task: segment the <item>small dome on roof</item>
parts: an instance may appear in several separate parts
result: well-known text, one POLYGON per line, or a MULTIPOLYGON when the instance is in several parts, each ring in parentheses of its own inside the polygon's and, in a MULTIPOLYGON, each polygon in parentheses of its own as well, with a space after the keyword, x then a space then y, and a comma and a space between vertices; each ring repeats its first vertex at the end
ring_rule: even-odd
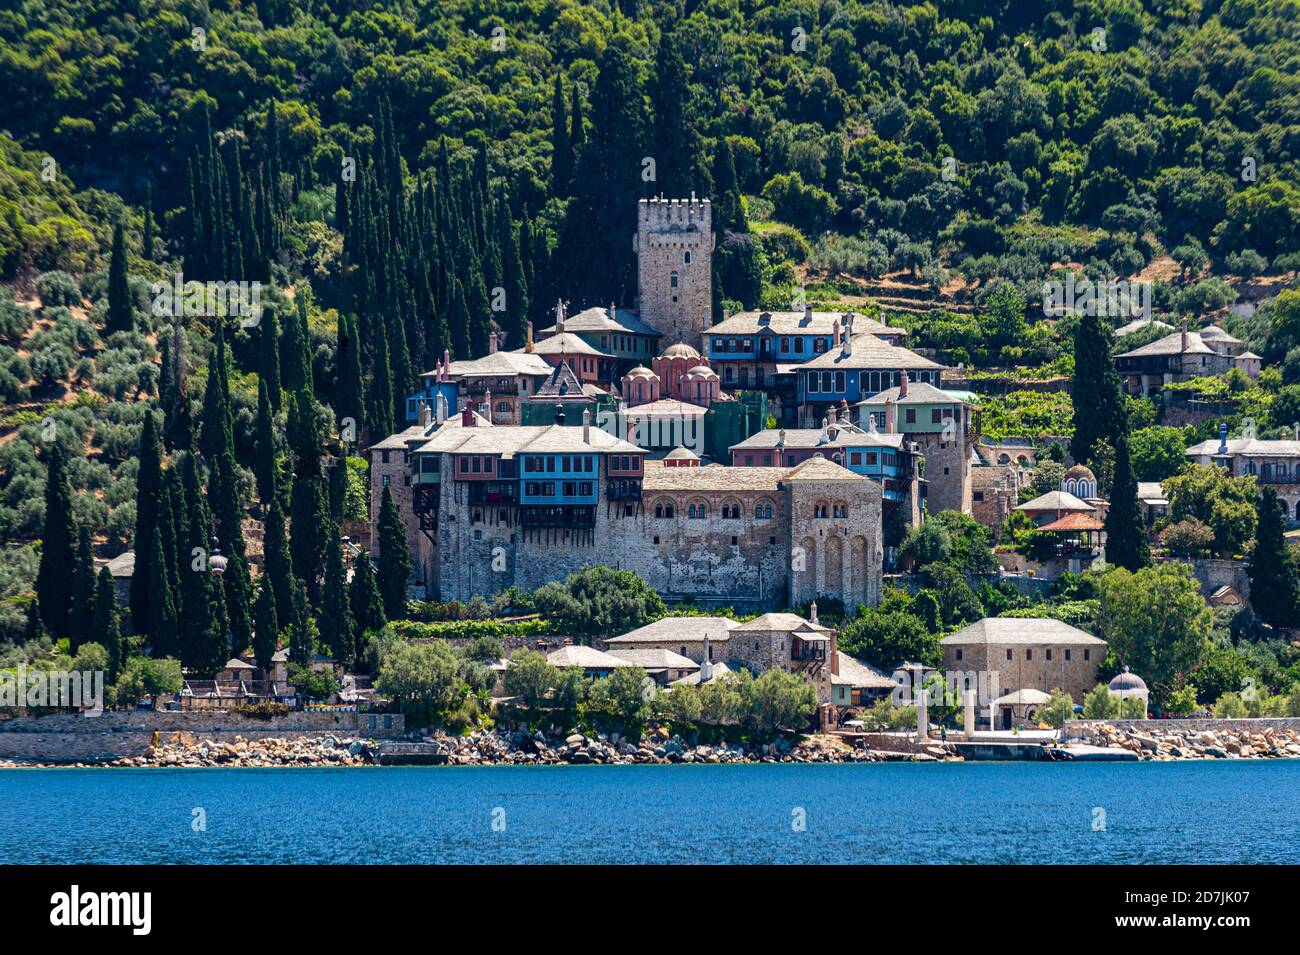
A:
POLYGON ((688 344, 679 342, 670 346, 664 351, 660 357, 669 358, 676 358, 697 359, 701 357, 698 351, 688 344))
POLYGON ((666 460, 698 460, 698 455, 689 449, 679 446, 670 451, 665 457, 666 460))
POLYGON ((1064 473, 1063 478, 1070 479, 1094 481, 1096 480, 1094 472, 1083 464, 1076 464, 1067 469, 1064 473))
POLYGON ((631 378, 655 378, 656 376, 653 371, 643 366, 636 366, 629 371, 626 377, 631 378))
POLYGON ((1108 689, 1112 691, 1146 691, 1147 687, 1144 681, 1137 675, 1126 669, 1117 675, 1109 682, 1108 689))
POLYGON ((687 371, 685 377, 688 379, 707 379, 711 378, 715 379, 719 376, 712 369, 704 365, 699 365, 687 371))

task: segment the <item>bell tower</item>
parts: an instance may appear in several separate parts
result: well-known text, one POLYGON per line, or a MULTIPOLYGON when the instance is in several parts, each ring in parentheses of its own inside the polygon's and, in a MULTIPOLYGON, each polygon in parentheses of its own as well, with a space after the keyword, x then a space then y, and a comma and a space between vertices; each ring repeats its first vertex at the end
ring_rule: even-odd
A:
POLYGON ((712 254, 714 247, 710 200, 692 197, 688 200, 655 198, 640 200, 638 206, 638 230, 634 244, 638 257, 638 295, 641 320, 662 333, 661 344, 665 346, 681 341, 703 352, 705 334, 712 322, 712 254))

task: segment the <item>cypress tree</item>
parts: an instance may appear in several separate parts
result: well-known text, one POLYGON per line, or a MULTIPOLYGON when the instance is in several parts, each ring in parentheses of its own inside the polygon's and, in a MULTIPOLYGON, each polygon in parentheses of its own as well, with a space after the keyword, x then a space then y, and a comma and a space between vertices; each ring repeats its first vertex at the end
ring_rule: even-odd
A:
POLYGON ((373 376, 370 388, 370 407, 367 414, 372 436, 376 438, 382 438, 394 432, 393 413, 394 395, 386 325, 382 318, 377 318, 373 321, 375 349, 373 368, 373 376))
POLYGON ((363 551, 357 558, 355 562, 349 597, 354 629, 358 643, 357 657, 361 652, 360 642, 366 633, 380 630, 386 623, 382 598, 380 594, 374 566, 368 553, 363 551))
POLYGON ((276 453, 273 415, 266 378, 259 378, 258 401, 258 410, 256 422, 256 441, 255 474, 259 499, 264 506, 268 505, 275 491, 275 463, 276 453))
POLYGON ((264 575, 269 579, 276 603, 276 620, 287 623, 292 617, 292 563, 286 533, 285 520, 280 496, 277 492, 272 497, 264 528, 264 575))
POLYGON ((153 535, 157 519, 158 500, 162 487, 162 448, 155 417, 151 409, 146 409, 139 446, 139 465, 136 484, 136 526, 134 534, 134 570, 130 585, 130 608, 134 630, 138 633, 147 633, 150 616, 149 604, 153 535))
POLYGON ((1255 542, 1246 567, 1250 583, 1251 605, 1260 618, 1274 627, 1295 628, 1300 609, 1300 585, 1297 580, 1297 563, 1285 540, 1285 517, 1275 489, 1266 485, 1260 488, 1256 504, 1258 520, 1255 542))
POLYGON ((92 638, 95 594, 96 585, 93 552, 88 524, 82 523, 78 530, 78 542, 76 563, 73 572, 73 585, 69 635, 71 652, 75 653, 78 647, 92 638))
POLYGON ((107 293, 108 305, 105 323, 105 335, 121 331, 131 331, 134 325, 133 312, 128 277, 128 269, 123 226, 119 221, 114 228, 111 250, 107 293))
POLYGON ((71 609, 73 605, 72 569, 76 566, 76 547, 71 506, 71 490, 67 474, 65 452, 57 442, 52 442, 46 457, 45 513, 40 561, 36 582, 36 591, 39 597, 42 617, 46 630, 56 639, 71 635, 71 609))
POLYGON ((147 185, 144 207, 144 220, 142 244, 142 255, 147 260, 152 260, 154 256, 154 237, 155 227, 153 209, 153 196, 152 183, 147 185))
POLYGON ((575 83, 570 90, 571 114, 569 133, 569 141, 573 162, 574 170, 576 171, 577 160, 585 147, 586 137, 585 123, 579 86, 575 83))
POLYGON ((259 354, 259 377, 267 383, 268 395, 273 413, 278 414, 281 409, 281 382, 279 350, 280 346, 279 323, 276 309, 269 305, 264 307, 260 329, 259 354))
POLYGON ((125 649, 120 630, 114 581, 106 565, 99 571, 95 592, 91 641, 102 645, 108 653, 108 670, 107 679, 109 683, 115 683, 124 662, 125 649))
POLYGON ((469 331, 470 318, 465 299, 463 288, 458 278, 453 277, 451 281, 451 296, 448 317, 449 332, 451 343, 451 352, 454 357, 467 358, 471 355, 469 331))
POLYGON ((265 673, 269 674, 272 664, 272 658, 278 648, 279 628, 275 592, 267 574, 263 574, 257 579, 254 609, 255 627, 253 645, 254 656, 258 667, 265 673))
POLYGON ((652 89, 654 116, 652 131, 658 190, 670 196, 684 197, 696 191, 705 192, 707 184, 701 143, 690 108, 690 92, 685 65, 675 33, 666 31, 661 34, 652 89))
POLYGON ((43 639, 48 635, 43 625, 41 615, 38 597, 34 596, 27 606, 22 641, 25 645, 43 639))
POLYGON ((307 595, 303 582, 295 578, 291 583, 290 654, 290 659, 301 665, 306 665, 310 660, 314 651, 307 601, 307 595))
POLYGON ((386 485, 383 490, 379 520, 379 586, 385 614, 389 621, 406 618, 407 591, 412 565, 405 527, 392 496, 390 487, 386 485))
MULTIPOLYGON (((179 624, 178 595, 173 585, 172 575, 166 560, 153 560, 150 565, 150 575, 149 620, 147 630, 150 637, 151 655, 156 658, 176 655, 178 651, 177 638, 179 624)), ((171 524, 171 509, 169 505, 165 509, 165 518, 155 525, 153 537, 153 551, 157 554, 164 554, 163 531, 164 524, 171 524)))
POLYGON ((365 433, 365 423, 360 344, 354 317, 344 312, 339 318, 336 364, 335 401, 335 410, 340 420, 351 418, 355 424, 355 433, 359 436, 365 433))
POLYGON ((524 266, 520 251, 519 236, 510 217, 508 202, 503 194, 498 205, 498 241, 500 246, 503 268, 503 286, 506 297, 506 314, 502 323, 508 340, 512 348, 522 347, 526 338, 526 328, 528 319, 529 299, 524 266))
POLYGON ((166 446, 173 451, 187 451, 193 448, 193 426, 188 389, 188 370, 185 355, 185 335, 180 323, 176 322, 173 326, 171 335, 163 337, 162 348, 162 376, 160 388, 160 402, 164 415, 163 439, 166 446))
POLYGON ((1120 434, 1115 451, 1115 469, 1110 498, 1110 504, 1104 524, 1106 539, 1105 549, 1107 562, 1135 572, 1150 563, 1149 547, 1137 497, 1137 483, 1133 475, 1127 434, 1120 434))
POLYGON ((564 198, 568 196, 573 173, 572 169, 573 157, 569 133, 567 112, 563 89, 563 74, 557 72, 553 88, 552 115, 552 127, 551 194, 557 198, 564 198))
POLYGON ((320 634, 324 644, 329 645, 333 658, 350 666, 354 658, 355 645, 346 576, 346 570, 337 526, 331 526, 327 548, 324 585, 321 613, 319 617, 320 634))
POLYGON ((1070 385, 1074 412, 1074 432, 1071 442, 1071 454, 1076 462, 1087 464, 1092 462, 1098 441, 1106 439, 1115 447, 1121 434, 1128 430, 1120 381, 1111 356, 1111 331, 1096 314, 1081 316, 1074 335, 1075 371, 1070 385))
POLYGON ((304 390, 290 396, 290 444, 294 459, 294 475, 290 498, 290 548, 293 570, 306 586, 314 604, 319 596, 319 581, 324 559, 324 533, 328 518, 322 477, 321 450, 315 406, 309 394, 304 390))

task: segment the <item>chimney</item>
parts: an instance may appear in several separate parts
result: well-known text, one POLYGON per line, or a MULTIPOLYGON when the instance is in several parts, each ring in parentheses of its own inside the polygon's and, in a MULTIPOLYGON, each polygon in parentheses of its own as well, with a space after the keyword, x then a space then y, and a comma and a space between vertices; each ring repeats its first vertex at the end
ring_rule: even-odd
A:
POLYGON ((471 402, 467 401, 462 412, 462 426, 467 427, 476 427, 476 421, 471 402))
POLYGON ((419 402, 419 411, 418 420, 420 428, 427 428, 430 423, 430 408, 426 399, 419 402))
POLYGON ((805 304, 804 317, 805 322, 811 322, 813 315, 813 308, 811 304, 805 304))
POLYGON ((810 623, 815 625, 818 624, 818 613, 815 598, 810 605, 810 623))
POLYGON ((897 409, 894 399, 886 399, 885 404, 885 433, 892 434, 897 432, 897 409))
POLYGON ((527 323, 526 336, 526 340, 524 349, 526 353, 531 353, 534 348, 534 333, 532 321, 531 321, 527 323))
POLYGON ((498 337, 497 333, 494 329, 490 334, 489 339, 489 354, 495 353, 498 349, 498 337))
POLYGON ((484 394, 487 413, 485 417, 488 425, 493 424, 493 414, 492 395, 490 389, 486 389, 484 394))
POLYGON ((442 380, 445 381, 449 380, 450 368, 450 354, 448 349, 444 349, 443 364, 443 376, 442 380))
POLYGON ((435 398, 436 404, 435 420, 440 425, 447 420, 448 414, 448 403, 445 394, 440 391, 435 398))
POLYGON ((584 408, 582 416, 583 438, 583 443, 589 445, 590 443, 590 409, 584 408))
POLYGON ((557 401, 555 412, 555 419, 554 423, 558 425, 565 425, 565 415, 562 403, 557 401))
POLYGON ((556 335, 564 332, 565 309, 563 301, 557 299, 555 311, 555 325, 556 335))
POLYGON ((1189 336, 1188 333, 1188 321, 1185 317, 1182 324, 1181 338, 1180 341, 1182 353, 1186 353, 1188 349, 1189 336))
POLYGON ((899 393, 898 397, 901 399, 908 395, 908 373, 904 370, 900 370, 899 374, 900 376, 899 393))
POLYGON ((841 352, 844 357, 849 357, 852 353, 852 346, 851 329, 846 328, 843 341, 841 352))
POLYGON ((611 301, 609 305, 608 312, 608 316, 611 321, 616 321, 616 307, 615 303, 611 301))
POLYGON ((1226 422, 1221 422, 1219 426, 1219 446, 1218 453, 1222 455, 1228 453, 1227 439, 1228 427, 1226 422))
POLYGON ((784 428, 780 428, 778 434, 777 447, 784 447, 786 439, 786 432, 784 428))
POLYGON ((833 323, 833 342, 836 344, 840 344, 843 340, 841 333, 840 319, 836 318, 833 323))
POLYGON ((710 657, 711 651, 710 639, 706 633, 703 639, 702 658, 700 662, 699 678, 701 685, 712 678, 712 662, 710 657))

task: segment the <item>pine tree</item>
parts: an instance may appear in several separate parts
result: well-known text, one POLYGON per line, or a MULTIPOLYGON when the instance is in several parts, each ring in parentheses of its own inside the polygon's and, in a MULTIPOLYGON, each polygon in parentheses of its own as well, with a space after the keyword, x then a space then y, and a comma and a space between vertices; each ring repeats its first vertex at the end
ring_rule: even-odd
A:
POLYGON ((390 487, 386 485, 383 490, 379 520, 379 586, 387 620, 403 619, 407 616, 406 609, 408 582, 411 575, 412 565, 406 531, 391 493, 390 487))
POLYGON ((73 653, 84 643, 92 638, 95 592, 95 578, 94 559, 89 527, 85 522, 78 528, 78 542, 76 564, 72 570, 73 576, 72 603, 70 615, 70 648, 73 653))
POLYGON ((1074 335, 1075 374, 1071 381, 1071 395, 1074 412, 1074 431, 1071 443, 1071 455, 1080 464, 1091 464, 1098 441, 1108 440, 1114 448, 1120 435, 1128 430, 1120 381, 1111 356, 1111 331, 1095 313, 1081 316, 1074 335))
POLYGON ((278 648, 279 628, 275 592, 267 574, 263 574, 257 579, 254 612, 255 624, 253 650, 257 665, 264 673, 269 673, 272 666, 272 658, 278 648))
POLYGON ((128 279, 128 269, 123 227, 120 221, 114 228, 110 258, 107 296, 108 302, 105 324, 105 335, 122 331, 131 331, 134 326, 133 310, 128 279))
POLYGON ((551 195, 557 198, 564 198, 568 196, 573 173, 573 158, 563 86, 563 74, 557 72, 554 83, 552 109, 552 128, 551 195))
POLYGON ((1300 613, 1300 585, 1297 575, 1300 569, 1285 539, 1286 520, 1275 489, 1266 485, 1260 488, 1256 504, 1257 514, 1256 539, 1246 567, 1250 583, 1251 605, 1260 618, 1274 627, 1294 628, 1300 613))
POLYGON ((268 505, 275 490, 275 472, 276 452, 273 416, 266 379, 260 377, 258 393, 258 409, 255 432, 256 445, 255 466, 255 474, 259 499, 264 506, 268 505))
POLYGON ((1108 563, 1136 572, 1150 563, 1149 547, 1137 495, 1137 483, 1133 475, 1127 434, 1120 434, 1115 451, 1115 469, 1110 498, 1110 504, 1104 524, 1106 536, 1105 554, 1108 563))
POLYGON ((324 643, 329 646, 334 659, 350 666, 354 658, 355 645, 346 576, 346 570, 337 526, 332 526, 327 549, 324 584, 321 613, 319 617, 320 635, 324 643))
POLYGON ((155 418, 152 409, 146 409, 139 446, 139 466, 136 482, 136 524, 134 536, 134 570, 130 585, 130 608, 134 630, 138 633, 147 633, 150 616, 149 603, 153 534, 157 519, 158 499, 162 486, 162 447, 155 418))
POLYGON ((73 597, 72 576, 70 572, 76 563, 76 547, 71 504, 71 490, 66 470, 66 453, 58 442, 53 442, 46 455, 45 512, 40 561, 35 589, 39 597, 43 623, 54 639, 71 635, 71 612, 73 597))
POLYGON ((349 597, 353 618, 353 626, 358 642, 358 657, 360 654, 360 642, 366 633, 381 629, 386 623, 382 598, 379 591, 375 569, 368 553, 363 551, 356 559, 354 567, 349 597))
POLYGON ((106 565, 99 571, 95 592, 91 641, 102 645, 108 653, 108 670, 107 679, 109 683, 115 683, 124 661, 125 649, 121 636, 114 581, 106 565))

